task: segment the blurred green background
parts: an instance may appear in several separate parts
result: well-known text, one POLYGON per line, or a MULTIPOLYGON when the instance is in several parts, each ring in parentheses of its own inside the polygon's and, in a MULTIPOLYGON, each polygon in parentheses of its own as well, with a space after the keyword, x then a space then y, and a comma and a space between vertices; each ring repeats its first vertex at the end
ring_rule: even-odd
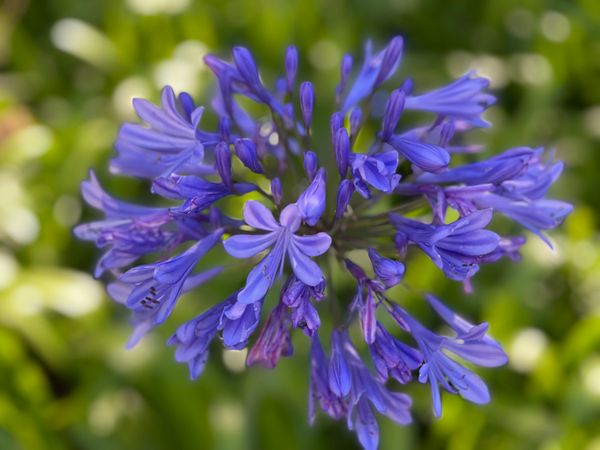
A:
MULTIPOLYGON (((475 280, 475 295, 467 296, 422 258, 409 267, 409 282, 418 288, 433 290, 472 320, 487 320, 495 337, 503 343, 511 358, 510 366, 479 372, 488 380, 494 401, 482 408, 446 394, 442 420, 432 419, 428 387, 417 384, 407 389, 415 398, 415 425, 403 429, 381 417, 381 449, 524 450, 600 450, 600 236, 596 230, 600 217, 600 4, 597 0, 549 1, 536 0, 468 1, 399 0, 205 0, 3 0, 0 13, 0 450, 125 449, 354 449, 359 447, 343 423, 336 423, 321 415, 312 429, 306 424, 308 369, 305 338, 295 334, 296 356, 282 361, 276 371, 243 368, 243 354, 214 348, 206 372, 197 383, 188 381, 186 368, 176 363, 164 342, 176 326, 200 309, 225 295, 234 279, 202 289, 177 310, 171 320, 131 352, 123 348, 130 330, 126 312, 106 298, 102 284, 89 276, 98 253, 92 246, 72 239, 72 225, 99 216, 82 205, 77 187, 92 166, 110 191, 128 199, 145 198, 146 185, 109 176, 106 165, 119 122, 132 119, 131 96, 156 99, 163 84, 190 91, 207 104, 214 85, 200 58, 209 50, 225 57, 232 45, 241 44, 253 49, 267 80, 282 70, 285 46, 297 44, 301 55, 301 78, 314 80, 317 92, 317 120, 327 121, 340 58, 347 50, 360 57, 366 37, 381 43, 398 33, 406 39, 401 75, 414 77, 418 90, 437 86, 473 67, 490 78, 500 100, 487 116, 495 126, 475 137, 495 152, 520 144, 554 146, 567 168, 552 194, 576 204, 576 211, 559 230, 551 233, 557 251, 551 252, 539 240, 530 239, 521 264, 502 263, 484 268, 475 280)), ((399 290, 398 297, 422 316, 429 312, 408 293, 399 290)))

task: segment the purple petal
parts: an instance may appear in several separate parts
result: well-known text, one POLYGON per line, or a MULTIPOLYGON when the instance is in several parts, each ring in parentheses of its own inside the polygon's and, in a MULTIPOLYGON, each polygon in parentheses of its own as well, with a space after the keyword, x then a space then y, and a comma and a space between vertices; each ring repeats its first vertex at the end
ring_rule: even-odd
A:
POLYGON ((319 284, 323 278, 322 272, 318 264, 313 261, 296 247, 297 246, 293 244, 288 247, 288 254, 290 263, 293 271, 297 278, 301 280, 304 283, 310 286, 315 286, 319 284))
POLYGON ((158 282, 172 284, 177 283, 183 277, 187 277, 190 271, 200 258, 210 250, 220 239, 224 230, 218 230, 202 239, 180 255, 158 264, 154 273, 154 277, 158 282))
POLYGON ((366 400, 362 399, 360 400, 357 406, 357 416, 354 422, 354 426, 359 440, 364 450, 377 450, 379 442, 379 427, 374 415, 366 400))
POLYGON ((268 231, 274 231, 280 229, 280 226, 274 218, 270 210, 261 203, 254 200, 249 200, 244 204, 243 213, 244 219, 247 224, 257 229, 268 231))
POLYGON ((372 344, 375 340, 377 328, 376 315, 376 305, 374 296, 372 291, 370 288, 367 293, 366 302, 359 312, 360 321, 364 339, 367 344, 372 344))
POLYGON ((397 89, 392 92, 387 103, 383 121, 382 139, 385 143, 392 136, 398 124, 404 108, 405 98, 405 94, 401 89, 397 89))
POLYGON ((249 258, 256 255, 271 246, 276 240, 279 235, 277 231, 274 231, 263 235, 236 235, 229 238, 223 242, 224 247, 228 254, 237 258, 249 258))
POLYGON ((447 167, 450 161, 450 154, 443 148, 432 144, 411 140, 398 136, 392 136, 389 141, 390 145, 412 163, 421 169, 428 172, 437 172, 441 171, 447 167))
POLYGON ((288 204, 283 210, 280 215, 280 221, 281 225, 287 229, 291 234, 297 231, 301 224, 302 218, 300 208, 295 204, 288 204))
POLYGON ((321 232, 314 235, 302 236, 292 236, 293 243, 298 249, 301 252, 308 256, 313 257, 323 255, 329 248, 332 241, 331 237, 326 232, 321 232))
POLYGON ((329 387, 338 397, 344 397, 349 394, 352 386, 351 371, 345 358, 341 339, 340 332, 336 330, 332 333, 331 350, 331 354, 329 366, 329 387))
POLYGON ((495 233, 488 230, 478 230, 470 233, 462 233, 457 235, 453 235, 441 240, 436 243, 437 248, 468 256, 476 256, 488 254, 496 249, 500 241, 500 237, 495 233))
POLYGON ((237 299, 239 303, 248 304, 256 302, 262 299, 272 285, 274 281, 283 258, 283 248, 278 242, 268 255, 265 256, 262 261, 253 268, 248 275, 245 287, 240 292, 237 299))
POLYGON ((499 345, 492 345, 483 341, 479 341, 458 343, 450 340, 444 342, 443 346, 465 360, 477 365, 484 367, 498 367, 508 363, 508 358, 506 354, 499 345))

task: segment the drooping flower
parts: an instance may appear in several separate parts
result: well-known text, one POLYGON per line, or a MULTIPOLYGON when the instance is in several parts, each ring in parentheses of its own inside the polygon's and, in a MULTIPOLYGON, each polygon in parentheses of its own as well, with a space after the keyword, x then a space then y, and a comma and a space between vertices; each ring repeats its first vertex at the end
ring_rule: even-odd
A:
POLYGON ((299 328, 308 336, 313 336, 320 325, 320 318, 316 308, 311 301, 313 299, 317 301, 321 301, 325 298, 324 291, 325 285, 324 281, 315 286, 308 286, 291 274, 281 292, 281 302, 288 306, 291 311, 291 320, 294 327, 299 328))
POLYGON ((280 303, 270 314, 265 323, 260 334, 255 343, 248 353, 247 362, 249 366, 259 363, 268 368, 274 368, 281 356, 291 356, 293 353, 290 331, 290 317, 285 303, 280 303))
POLYGON ((456 334, 454 338, 440 336, 428 330, 403 309, 395 305, 390 310, 392 317, 411 334, 423 356, 424 362, 419 370, 419 379, 421 383, 429 382, 431 388, 434 413, 436 417, 441 416, 442 409, 441 404, 440 387, 451 393, 459 395, 472 403, 481 404, 489 403, 490 398, 488 390, 484 382, 477 375, 448 356, 446 352, 450 352, 463 359, 477 365, 487 367, 496 367, 507 363, 507 357, 500 345, 486 334, 488 327, 485 323, 474 326, 452 312, 433 296, 426 296, 427 300, 432 307, 456 334))
POLYGON ((371 357, 380 380, 384 382, 391 377, 404 384, 412 380, 412 372, 418 369, 422 364, 423 358, 420 352, 405 344, 394 337, 389 333, 381 323, 377 323, 375 338, 369 346, 371 357))
MULTIPOLYGON (((127 307, 133 311, 133 316, 135 331, 128 345, 133 346, 149 331, 154 327, 164 322, 172 311, 184 288, 185 284, 198 261, 219 241, 223 231, 218 230, 200 240, 187 250, 179 255, 159 263, 134 267, 119 277, 119 282, 130 286, 130 291, 125 303, 127 307)), ((222 268, 215 268, 210 275, 217 275, 222 268)))
POLYGON ((317 402, 322 410, 334 419, 339 419, 346 414, 347 406, 342 398, 336 395, 331 389, 329 383, 329 362, 323 350, 318 334, 315 334, 311 340, 311 371, 309 389, 309 421, 311 425, 314 421, 316 413, 315 408, 317 402))
POLYGON ((360 442, 366 450, 377 449, 379 440, 379 428, 373 412, 373 407, 378 412, 385 415, 390 419, 398 424, 405 425, 411 422, 410 408, 412 401, 408 395, 387 390, 384 385, 374 378, 362 360, 346 334, 342 332, 339 336, 343 350, 343 358, 349 370, 349 376, 351 380, 348 396, 349 406, 347 416, 349 428, 356 430, 360 442))
POLYGON ((225 308, 230 305, 236 300, 234 296, 214 306, 196 318, 180 326, 167 342, 170 345, 176 345, 175 358, 176 362, 184 362, 188 364, 191 380, 197 379, 203 371, 209 355, 209 345, 218 332, 220 320, 225 308))

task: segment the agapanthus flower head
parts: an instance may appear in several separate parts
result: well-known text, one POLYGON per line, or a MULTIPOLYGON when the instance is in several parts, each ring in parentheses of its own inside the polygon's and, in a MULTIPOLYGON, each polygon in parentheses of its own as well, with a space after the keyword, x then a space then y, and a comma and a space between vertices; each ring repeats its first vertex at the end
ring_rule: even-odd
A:
POLYGON ((362 66, 349 55, 343 57, 336 91, 328 96, 309 81, 298 80, 299 51, 291 45, 284 54, 283 73, 272 89, 264 82, 252 53, 245 47, 234 47, 230 60, 207 54, 204 60, 217 79, 210 111, 196 104, 190 95, 163 88, 160 106, 139 98, 132 104, 142 123, 122 125, 116 140, 111 172, 149 180, 150 194, 161 199, 160 206, 142 206, 115 199, 104 191, 93 172, 82 184, 83 199, 104 213, 105 219, 76 226, 75 235, 106 249, 94 274, 115 277, 108 287, 109 295, 132 311, 133 332, 130 347, 167 320, 183 295, 193 296, 196 287, 226 273, 233 285, 224 299, 204 298, 198 316, 181 325, 167 342, 175 347, 175 360, 187 364, 192 380, 200 376, 209 358, 211 343, 218 340, 227 350, 249 348, 246 364, 272 368, 293 354, 292 337, 298 328, 310 341, 309 421, 314 421, 317 407, 334 419, 344 419, 365 449, 376 449, 380 438, 376 412, 404 426, 411 422, 411 398, 400 390, 385 386, 390 378, 403 385, 414 381, 430 384, 434 415, 441 416, 441 391, 456 394, 475 404, 487 403, 491 396, 483 380, 460 361, 491 368, 506 363, 506 353, 488 334, 488 324, 472 325, 431 294, 423 297, 452 332, 450 336, 427 329, 404 305, 400 286, 413 267, 411 246, 425 253, 446 277, 463 283, 466 291, 473 291, 472 280, 481 266, 503 260, 519 261, 524 235, 501 236, 492 230, 494 215, 500 214, 547 240, 543 231, 557 227, 573 208, 570 204, 545 197, 563 170, 563 164, 545 156, 542 148, 518 147, 464 164, 456 162, 484 149, 461 141, 471 128, 488 126, 482 115, 496 99, 486 91, 488 81, 471 72, 443 87, 424 92, 416 81, 395 79, 402 58, 403 38, 395 37, 379 51, 369 41, 362 66), (205 267, 205 255, 218 247, 224 248, 222 263, 205 267), (372 115, 371 101, 388 95, 383 117, 372 115), (428 121, 411 128, 403 123, 416 109, 428 121), (253 118, 245 108, 250 100, 269 112, 253 118), (215 130, 204 130, 200 125, 203 114, 214 114, 215 130), (338 289, 337 280, 353 283, 351 289, 338 289), (369 354, 373 368, 363 362, 369 354), (376 130, 368 143, 368 130, 376 130))

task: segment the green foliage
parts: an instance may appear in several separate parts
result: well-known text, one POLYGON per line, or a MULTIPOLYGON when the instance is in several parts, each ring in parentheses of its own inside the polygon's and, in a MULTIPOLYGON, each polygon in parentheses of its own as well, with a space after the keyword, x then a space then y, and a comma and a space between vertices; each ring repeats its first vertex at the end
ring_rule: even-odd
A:
MULTIPOLYGON (((214 85, 200 58, 208 50, 224 55, 235 43, 251 47, 270 81, 282 70, 285 45, 295 43, 301 54, 300 77, 314 80, 317 96, 317 134, 326 132, 329 95, 337 82, 339 61, 345 50, 360 56, 363 41, 369 37, 382 42, 398 32, 406 36, 406 54, 401 71, 413 75, 418 89, 442 84, 472 66, 491 77, 501 100, 487 115, 496 126, 475 137, 495 152, 519 144, 555 146, 568 168, 553 193, 576 204, 576 209, 563 228, 551 234, 557 249, 553 252, 531 237, 522 262, 485 267, 475 281, 475 295, 464 295, 460 286, 445 280, 424 257, 407 276, 414 288, 434 290, 474 320, 488 320, 493 334, 507 347, 512 363, 503 369, 484 372, 494 398, 490 406, 478 407, 446 394, 443 419, 433 421, 427 386, 410 386, 415 399, 415 425, 404 429, 382 420, 382 449, 519 450, 600 450, 600 256, 598 176, 600 167, 600 4, 597 0, 445 1, 423 0, 234 0, 226 2, 213 0, 6 0, 0 7, 0 354, 0 449, 18 450, 305 449, 358 448, 354 437, 340 424, 320 416, 312 429, 306 421, 308 372, 306 341, 295 335, 296 354, 271 372, 258 368, 246 371, 239 365, 244 355, 215 349, 205 374, 196 383, 189 382, 185 368, 175 363, 164 342, 179 321, 225 295, 236 280, 232 278, 188 296, 171 321, 130 352, 123 348, 129 331, 125 312, 107 300, 101 285, 90 277, 97 250, 72 238, 71 226, 95 215, 81 204, 77 186, 93 166, 112 192, 128 199, 144 198, 145 185, 107 176, 106 164, 119 122, 133 119, 128 100, 134 95, 156 98, 162 84, 169 82, 207 101, 214 85)), ((419 305, 411 292, 398 288, 397 298, 419 305)), ((416 309, 427 319, 425 308, 416 309)))

